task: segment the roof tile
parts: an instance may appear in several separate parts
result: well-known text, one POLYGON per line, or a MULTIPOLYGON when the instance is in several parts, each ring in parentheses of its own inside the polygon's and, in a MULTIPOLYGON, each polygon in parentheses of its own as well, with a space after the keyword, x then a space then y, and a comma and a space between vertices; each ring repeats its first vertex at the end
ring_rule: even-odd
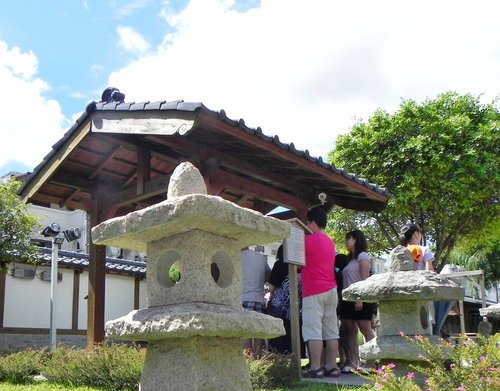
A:
POLYGON ((163 104, 167 101, 160 101, 156 102, 150 102, 145 105, 144 110, 159 110, 162 104, 163 104))

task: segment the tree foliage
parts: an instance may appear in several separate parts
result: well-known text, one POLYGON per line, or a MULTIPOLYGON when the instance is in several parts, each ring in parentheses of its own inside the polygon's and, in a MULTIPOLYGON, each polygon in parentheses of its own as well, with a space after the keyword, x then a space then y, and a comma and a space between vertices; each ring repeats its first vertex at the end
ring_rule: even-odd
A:
POLYGON ((398 111, 392 114, 379 110, 366 122, 360 122, 354 125, 350 133, 337 138, 334 150, 330 152, 329 158, 332 163, 386 187, 393 195, 386 209, 379 213, 366 213, 344 210, 333 211, 331 229, 335 232, 355 227, 365 230, 375 252, 387 250, 396 245, 398 231, 402 225, 410 221, 421 225, 427 244, 433 245, 435 252, 435 265, 440 269, 446 262, 457 240, 470 234, 499 217, 498 205, 500 184, 499 159, 500 153, 500 114, 496 101, 488 104, 481 103, 479 97, 448 92, 433 99, 418 103, 412 100, 402 100, 398 111))
POLYGON ((28 262, 36 258, 37 250, 36 246, 30 240, 33 228, 37 225, 37 221, 34 217, 27 214, 26 207, 17 194, 20 184, 18 181, 10 181, 9 183, 3 184, 0 183, 0 269, 5 270, 9 264, 15 261, 21 261, 28 262))
POLYGON ((450 262, 455 264, 464 266, 466 270, 478 270, 480 269, 484 271, 485 281, 488 288, 493 283, 500 280, 500 220, 496 219, 487 224, 480 230, 472 233, 460 239, 456 246, 452 251, 450 255, 450 262))

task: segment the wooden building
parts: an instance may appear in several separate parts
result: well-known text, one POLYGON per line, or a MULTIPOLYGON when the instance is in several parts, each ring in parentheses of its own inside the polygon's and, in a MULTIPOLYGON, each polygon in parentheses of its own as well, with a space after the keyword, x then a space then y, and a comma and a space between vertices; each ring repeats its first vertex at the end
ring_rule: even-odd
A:
MULTIPOLYGON (((318 203, 319 193, 326 193, 326 206, 329 210, 334 205, 348 209, 380 211, 385 207, 390 195, 386 190, 311 156, 308 151, 297 150, 294 145, 281 143, 278 136, 271 137, 264 135, 260 128, 250 130, 242 120, 236 121, 228 118, 223 111, 215 112, 208 109, 202 104, 179 101, 135 103, 92 103, 27 179, 19 192, 25 201, 41 205, 53 204, 88 211, 91 227, 107 219, 149 206, 165 199, 170 175, 180 162, 189 161, 199 168, 206 181, 209 194, 218 195, 242 206, 266 213, 280 206, 290 209, 290 213, 304 220, 308 207, 318 203)), ((90 245, 87 344, 103 341, 104 336, 105 250, 103 246, 90 245)))

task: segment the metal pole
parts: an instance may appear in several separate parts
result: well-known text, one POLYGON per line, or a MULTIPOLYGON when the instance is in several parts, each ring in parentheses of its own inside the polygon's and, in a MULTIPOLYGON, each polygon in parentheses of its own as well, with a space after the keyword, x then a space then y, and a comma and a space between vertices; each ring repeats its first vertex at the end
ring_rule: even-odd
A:
POLYGON ((56 242, 54 237, 52 237, 52 249, 51 272, 50 300, 50 349, 53 350, 56 348, 56 300, 58 268, 58 252, 59 246, 56 242))

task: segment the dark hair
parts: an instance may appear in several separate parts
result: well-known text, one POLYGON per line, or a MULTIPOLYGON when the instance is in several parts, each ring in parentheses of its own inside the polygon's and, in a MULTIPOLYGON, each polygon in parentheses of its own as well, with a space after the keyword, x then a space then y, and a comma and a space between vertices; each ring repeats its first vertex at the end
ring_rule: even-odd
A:
POLYGON ((421 231, 420 227, 416 224, 412 223, 408 223, 401 228, 399 235, 399 239, 400 245, 405 246, 409 245, 408 244, 415 232, 421 232, 421 231))
POLYGON ((354 253, 350 253, 351 259, 356 259, 358 255, 362 252, 366 252, 368 247, 366 238, 364 234, 361 230, 355 230, 348 232, 346 235, 346 240, 350 238, 356 239, 355 240, 355 248, 354 253))
POLYGON ((348 256, 345 254, 340 253, 335 255, 335 269, 339 269, 341 271, 346 267, 350 260, 349 256, 348 256))
POLYGON ((313 222, 315 222, 318 226, 319 227, 323 229, 326 227, 327 221, 327 214, 325 210, 321 207, 317 206, 319 207, 314 207, 308 211, 307 216, 308 221, 313 222))
POLYGON ((283 251, 283 245, 280 245, 278 249, 277 250, 276 257, 275 255, 276 260, 280 260, 282 261, 284 260, 283 251))

